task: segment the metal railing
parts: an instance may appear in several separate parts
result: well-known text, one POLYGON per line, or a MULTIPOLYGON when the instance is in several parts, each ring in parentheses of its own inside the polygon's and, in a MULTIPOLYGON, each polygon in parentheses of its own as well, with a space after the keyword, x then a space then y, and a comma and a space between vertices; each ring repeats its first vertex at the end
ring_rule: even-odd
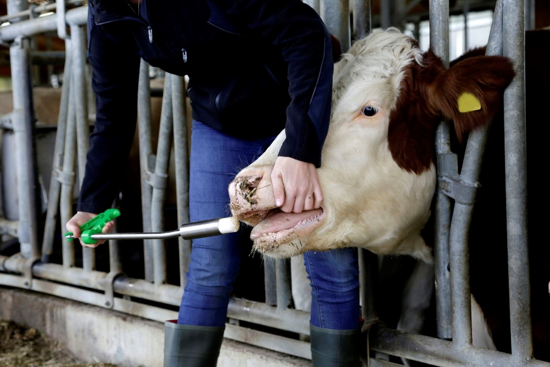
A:
MULTIPOLYGON (((13 111, 10 116, 17 142, 19 221, 0 220, 0 233, 16 235, 21 245, 20 253, 10 257, 0 255, 0 284, 42 292, 158 321, 175 318, 174 306, 179 306, 185 283, 191 245, 190 241, 179 239, 179 285, 168 284, 165 245, 162 240, 144 240, 144 280, 124 275, 116 241, 109 242, 109 272, 96 271, 95 249, 83 249, 82 267, 75 266, 75 243, 62 241, 62 264, 50 263, 56 229, 64 225, 72 215, 74 186, 82 182, 89 128, 86 86, 84 29, 87 19, 87 8, 73 1, 57 7, 57 15, 38 18, 32 13, 56 9, 54 4, 25 9, 20 1, 8 0, 8 16, 0 17, 12 24, 0 28, 0 42, 9 43, 13 91, 13 111), (28 37, 54 30, 65 40, 65 78, 62 91, 43 243, 39 245, 35 193, 36 178, 33 145, 33 103, 30 85, 28 37), (59 21, 63 18, 70 31, 59 21)), ((439 188, 437 192, 435 266, 437 286, 437 332, 440 339, 403 333, 374 325, 369 334, 369 346, 374 351, 443 366, 474 364, 513 365, 550 365, 533 359, 529 312, 529 287, 526 233, 525 168, 525 156, 525 134, 510 134, 511 130, 523 132, 525 125, 522 100, 523 78, 516 78, 505 94, 505 120, 508 143, 506 148, 509 227, 510 299, 512 334, 512 355, 472 347, 467 237, 488 128, 470 134, 462 172, 458 176, 457 159, 450 149, 450 131, 448 122, 442 122, 437 134, 438 178, 465 189, 449 192, 439 188)), ((188 185, 185 84, 183 77, 166 74, 157 151, 153 153, 151 117, 149 66, 142 60, 139 74, 138 113, 143 231, 163 231, 163 210, 167 183, 170 148, 174 147, 175 161, 178 223, 188 222, 188 185)), ((266 304, 234 298, 230 301, 228 317, 309 336, 309 313, 289 308, 292 298, 289 262, 284 260, 266 260, 264 265, 266 304)), ((330 31, 342 41, 342 51, 347 51, 352 40, 367 35, 372 27, 371 1, 324 0, 307 2, 322 15, 330 31), (352 8, 353 30, 348 20, 352 8)), ((523 76, 523 0, 498 0, 487 54, 504 55, 512 58, 517 74, 523 76)), ((224 335, 228 338, 305 358, 311 358, 308 342, 229 324, 224 335)), ((448 29, 449 9, 446 0, 430 0, 431 46, 448 66, 448 29)), ((368 326, 378 319, 374 306, 376 257, 365 250, 360 250, 362 309, 368 326)), ((371 358, 371 365, 394 365, 389 362, 371 358)))

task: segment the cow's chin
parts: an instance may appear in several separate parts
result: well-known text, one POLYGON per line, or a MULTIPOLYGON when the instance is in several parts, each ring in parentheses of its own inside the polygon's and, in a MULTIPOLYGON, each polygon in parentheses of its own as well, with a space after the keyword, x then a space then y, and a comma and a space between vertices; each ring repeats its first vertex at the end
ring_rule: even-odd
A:
POLYGON ((278 258, 286 258, 298 255, 304 252, 304 248, 305 242, 313 230, 319 227, 325 216, 323 209, 318 209, 307 211, 300 213, 285 213, 277 209, 269 212, 269 214, 256 225, 252 231, 250 236, 254 243, 254 250, 261 252, 267 256, 278 258))

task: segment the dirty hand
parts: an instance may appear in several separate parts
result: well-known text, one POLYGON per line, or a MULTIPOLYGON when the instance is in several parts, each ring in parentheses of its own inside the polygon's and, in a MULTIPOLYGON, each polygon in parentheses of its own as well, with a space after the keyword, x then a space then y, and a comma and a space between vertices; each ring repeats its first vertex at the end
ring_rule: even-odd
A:
MULTIPOLYGON (((79 239, 82 246, 85 247, 94 248, 101 244, 105 243, 105 240, 99 240, 94 244, 84 244, 80 238, 81 236, 81 231, 80 226, 81 226, 88 221, 97 216, 97 214, 85 212, 78 211, 66 224, 66 229, 73 233, 74 237, 79 239)), ((114 222, 110 221, 103 227, 102 233, 112 233, 114 229, 114 222)))
POLYGON ((288 212, 300 213, 304 210, 312 210, 320 207, 323 201, 323 195, 315 166, 311 163, 304 162, 288 157, 278 157, 272 170, 271 177, 276 205, 284 212, 288 212))

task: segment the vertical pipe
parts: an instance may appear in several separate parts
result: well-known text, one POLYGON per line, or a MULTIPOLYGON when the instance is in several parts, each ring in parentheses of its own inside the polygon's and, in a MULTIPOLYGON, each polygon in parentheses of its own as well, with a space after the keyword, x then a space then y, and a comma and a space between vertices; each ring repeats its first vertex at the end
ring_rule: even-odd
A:
POLYGON ((276 278, 277 300, 277 309, 285 309, 289 307, 292 303, 291 280, 290 259, 276 259, 276 278))
POLYGON ((451 225, 450 248, 450 273, 451 286, 453 342, 460 348, 471 345, 472 341, 471 308, 470 290, 468 238, 473 208, 471 205, 466 205, 456 202, 454 208, 451 225))
MULTIPOLYGON (((121 262, 120 261, 120 256, 119 251, 118 240, 108 240, 109 250, 109 257, 110 267, 109 269, 110 273, 120 273, 123 271, 121 262)), ((117 225, 117 219, 114 222, 114 232, 116 233, 118 232, 117 225)), ((118 207, 118 200, 115 200, 115 205, 112 207, 118 207)))
POLYGON ((524 27, 525 31, 534 30, 535 28, 535 0, 524 0, 525 15, 524 18, 525 22, 524 23, 524 27))
POLYGON ((371 323, 378 319, 378 316, 375 303, 376 297, 376 287, 378 283, 378 256, 365 249, 358 249, 358 256, 360 271, 360 292, 362 316, 367 324, 371 323))
POLYGON ((84 177, 86 159, 86 154, 88 150, 89 128, 85 79, 86 81, 85 58, 84 28, 77 25, 71 25, 72 50, 73 62, 73 79, 75 102, 75 112, 77 127, 78 175, 80 188, 84 177))
POLYGON ((269 257, 264 257, 264 274, 265 290, 265 294, 266 304, 272 306, 277 305, 277 292, 276 269, 276 259, 269 257))
POLYGON ((464 29, 464 52, 467 52, 469 48, 469 39, 468 32, 469 28, 468 24, 469 6, 469 0, 462 0, 464 1, 463 6, 464 29))
MULTIPOLYGON (((176 180, 176 187, 178 222, 180 225, 189 222, 189 180, 187 140, 187 124, 185 110, 186 99, 184 86, 185 82, 183 77, 172 75, 172 104, 174 119, 173 123, 174 145, 176 180)), ((191 241, 179 237, 180 287, 185 287, 187 281, 186 276, 190 259, 191 247, 191 241)))
POLYGON ((353 40, 358 40, 363 38, 367 36, 372 28, 371 5, 371 0, 353 0, 353 40))
MULTIPOLYGON (((141 192, 142 210, 143 232, 151 232, 151 208, 152 188, 146 181, 146 175, 149 168, 148 165, 149 158, 152 154, 151 129, 151 108, 150 95, 149 72, 149 65, 143 60, 141 60, 139 77, 138 98, 138 123, 141 181, 141 192)), ((145 280, 152 282, 154 278, 153 255, 153 249, 152 240, 144 240, 144 253, 145 275, 145 280)))
MULTIPOLYGON (((435 216, 435 242, 434 246, 435 258, 436 296, 437 330, 438 338, 450 339, 452 335, 451 328, 452 323, 450 277, 448 269, 449 263, 449 241, 451 221, 451 200, 438 188, 436 193, 435 216)), ((449 9, 448 2, 444 0, 430 0, 430 46, 437 55, 442 58, 446 68, 449 64, 449 9)), ((450 153, 450 126, 448 122, 442 122, 438 128, 436 136, 436 146, 438 162, 450 153)))
MULTIPOLYGON (((62 171, 64 147, 67 124, 68 111, 70 88, 70 78, 69 74, 72 69, 72 57, 70 52, 66 52, 66 56, 64 69, 68 78, 63 84, 62 89, 55 144, 52 172, 50 183, 49 196, 44 235, 42 247, 42 262, 49 263, 49 257, 53 251, 53 246, 58 208, 61 190, 61 183, 57 176, 62 171)), ((66 46, 66 51, 71 49, 66 46)))
MULTIPOLYGON (((160 186, 156 184, 162 181, 166 182, 168 169, 172 132, 172 124, 173 116, 172 112, 171 83, 171 77, 167 72, 165 80, 162 108, 155 168, 154 179, 156 181, 153 187, 151 211, 151 224, 153 232, 160 232, 164 230, 163 225, 164 217, 163 208, 165 200, 165 185, 160 186)), ((165 283, 167 274, 166 265, 166 254, 164 240, 153 240, 154 276, 154 281, 157 286, 165 283)))
POLYGON ((321 16, 327 26, 329 32, 335 36, 340 41, 342 52, 347 52, 351 45, 349 14, 349 0, 324 0, 321 4, 321 16))
POLYGON ((391 0, 382 0, 380 3, 380 24, 382 29, 386 29, 390 27, 391 25, 391 0))
MULTIPOLYGON (((69 84, 69 98, 67 124, 64 148, 63 161, 62 182, 60 204, 61 233, 64 233, 65 224, 72 216, 72 201, 75 173, 74 171, 76 158, 76 127, 74 103, 74 95, 72 85, 72 73, 66 72, 65 83, 69 84)), ((69 242, 64 240, 62 253, 63 259, 63 266, 66 268, 73 267, 75 259, 74 252, 74 241, 69 242)), ((66 40, 66 45, 68 52, 72 46, 71 41, 66 40)))
POLYGON ((29 60, 28 50, 23 39, 18 37, 10 46, 10 59, 13 96, 13 111, 12 115, 15 137, 17 143, 16 148, 18 183, 19 217, 19 227, 18 231, 22 255, 26 258, 39 258, 40 254, 38 246, 35 191, 35 175, 33 151, 33 112, 29 60))
MULTIPOLYGON (((85 85, 84 52, 85 54, 84 43, 84 35, 82 27, 71 25, 71 51, 73 59, 71 85, 71 94, 73 97, 72 107, 74 112, 74 123, 76 131, 76 143, 78 170, 78 180, 77 185, 80 188, 84 176, 86 160, 86 154, 88 149, 89 127, 87 115, 87 105, 85 85)), ((83 265, 83 270, 88 271, 95 270, 95 249, 86 247, 82 247, 83 265)))
POLYGON ((516 76, 504 94, 505 158, 508 255, 509 287, 511 323, 511 338, 512 354, 520 360, 533 358, 533 352, 530 310, 530 294, 527 223, 527 204, 526 141, 524 98, 524 3, 519 0, 503 0, 503 55, 510 58, 514 65, 516 76))

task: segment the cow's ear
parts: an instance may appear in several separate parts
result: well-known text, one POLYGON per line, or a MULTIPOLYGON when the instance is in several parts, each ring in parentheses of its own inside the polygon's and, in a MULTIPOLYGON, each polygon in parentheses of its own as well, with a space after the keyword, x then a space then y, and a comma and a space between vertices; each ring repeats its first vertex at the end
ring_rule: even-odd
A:
POLYGON ((461 141, 464 134, 489 122, 502 106, 502 99, 504 91, 515 75, 512 64, 509 59, 498 56, 473 56, 461 60, 437 76, 429 88, 429 98, 431 106, 442 113, 446 117, 454 121, 457 136, 461 141))

